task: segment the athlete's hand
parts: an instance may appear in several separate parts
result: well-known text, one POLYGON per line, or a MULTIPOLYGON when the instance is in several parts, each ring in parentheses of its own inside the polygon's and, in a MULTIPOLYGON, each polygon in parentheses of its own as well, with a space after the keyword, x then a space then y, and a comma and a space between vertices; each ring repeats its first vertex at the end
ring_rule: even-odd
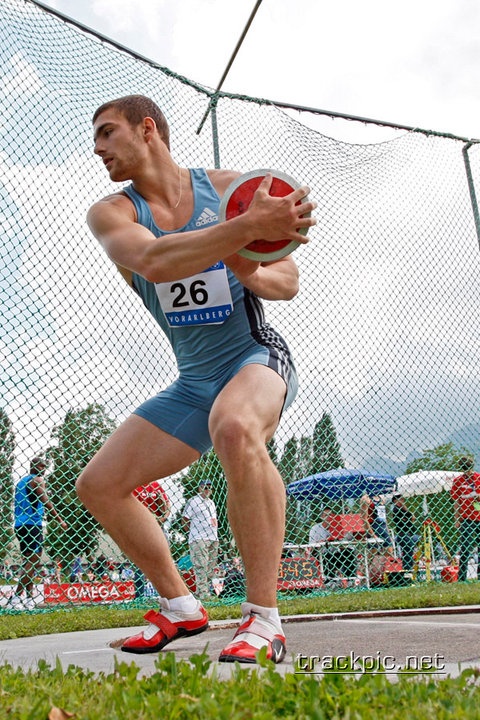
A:
POLYGON ((251 219, 252 224, 259 230, 256 239, 263 239, 267 241, 277 241, 281 239, 291 239, 304 244, 309 241, 303 234, 299 233, 299 229, 311 227, 316 224, 316 219, 312 217, 305 217, 305 215, 312 212, 318 205, 315 201, 302 201, 307 197, 310 190, 308 186, 303 186, 282 197, 273 196, 269 194, 273 178, 271 174, 267 173, 256 190, 247 211, 251 219))

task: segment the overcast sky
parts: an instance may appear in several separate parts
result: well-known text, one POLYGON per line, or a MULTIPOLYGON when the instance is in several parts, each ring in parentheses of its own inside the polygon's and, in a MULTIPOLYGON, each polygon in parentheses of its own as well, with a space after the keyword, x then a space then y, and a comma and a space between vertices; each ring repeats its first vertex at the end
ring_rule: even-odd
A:
MULTIPOLYGON (((263 0, 224 84, 223 90, 248 95, 474 138, 480 135, 480 94, 478 88, 480 73, 480 5, 477 0, 406 0, 401 3, 389 3, 384 0, 336 0, 332 3, 321 0, 263 0)), ((216 88, 237 43, 256 4, 253 0, 42 0, 45 4, 154 61, 203 85, 216 88)))
MULTIPOLYGON (((478 283, 478 253, 459 142, 400 132, 399 142, 347 147, 316 134, 316 156, 310 143, 305 164, 322 198, 321 220, 308 250, 297 255, 302 274, 302 291, 285 312, 268 313, 291 343, 301 378, 301 397, 286 417, 281 441, 294 432, 310 434, 319 412, 318 398, 335 419, 347 463, 354 466, 379 452, 401 463, 409 452, 438 444, 478 416, 478 283), (312 322, 311 307, 327 308, 321 315, 323 356, 302 349, 312 322), (369 233, 372 227, 387 233, 389 252, 379 253, 369 233), (384 346, 392 353, 388 364, 384 362, 384 346), (424 387, 434 401, 425 403, 424 387), (292 316, 298 333, 290 332, 292 316)), ((60 43, 61 64, 44 47, 52 47, 52 37, 28 27, 5 23, 0 76, 3 129, 0 158, 8 254, 4 283, 13 314, 7 321, 6 343, 14 342, 12 331, 18 332, 6 404, 19 439, 18 469, 25 467, 26 453, 46 445, 53 423, 62 421, 66 408, 100 398, 120 419, 151 392, 155 355, 151 356, 152 375, 136 360, 145 327, 137 319, 138 307, 110 266, 92 299, 90 273, 77 271, 107 262, 88 232, 84 218, 89 204, 112 189, 91 151, 91 107, 128 81, 128 93, 154 85, 161 72, 140 72, 133 80, 124 72, 109 72, 121 54, 102 47, 98 64, 82 51, 70 68, 60 43), (100 317, 108 319, 108 344, 102 332, 91 332, 100 317), (28 52, 15 51, 17 33, 28 52), (79 73, 88 92, 77 93, 79 73), (119 297, 125 314, 119 322, 117 308, 119 297), (69 243, 64 242, 64 228, 73 230, 69 243), (118 392, 127 383, 135 392, 118 392), (69 348, 59 359, 58 348, 69 348)), ((473 3, 462 3, 462 18, 456 19, 454 2, 403 3, 395 12, 374 1, 366 4, 339 1, 331 11, 318 0, 288 4, 282 0, 264 0, 223 89, 234 92, 471 137, 477 136, 473 79, 480 60, 473 43, 476 10, 473 3)), ((256 1, 180 0, 170 3, 145 0, 48 0, 52 7, 179 74, 210 87, 216 87, 256 1)), ((363 133, 363 124, 325 120, 328 135, 350 142, 344 133, 363 133)), ((238 139, 242 163, 264 148, 259 137, 249 150, 245 144, 245 116, 238 139)), ((178 138, 185 135, 176 116, 176 148, 187 154, 178 138)), ((276 129, 282 115, 271 111, 270 121, 276 129)), ((201 136, 195 158, 207 141, 201 136)), ((89 37, 81 47, 97 47, 89 37)), ((301 163, 301 152, 288 162, 301 163)), ((311 117, 303 112, 301 124, 311 117)))

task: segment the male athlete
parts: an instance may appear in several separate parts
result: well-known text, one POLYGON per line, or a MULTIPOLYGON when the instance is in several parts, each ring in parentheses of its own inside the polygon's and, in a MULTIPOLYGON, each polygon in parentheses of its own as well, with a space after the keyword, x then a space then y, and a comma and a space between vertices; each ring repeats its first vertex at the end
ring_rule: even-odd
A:
POLYGON ((44 540, 43 528, 45 509, 53 515, 63 530, 67 530, 67 525, 55 508, 49 498, 44 477, 47 464, 43 458, 37 456, 30 461, 30 472, 19 480, 15 488, 14 499, 14 529, 20 546, 23 562, 17 586, 7 604, 16 609, 34 609, 36 605, 34 595, 35 585, 34 580, 40 569, 44 540), (21 597, 25 591, 25 598, 21 597))
POLYGON ((285 655, 285 643, 276 602, 277 577, 284 536, 285 498, 284 484, 266 449, 266 442, 273 436, 283 409, 289 406, 297 391, 296 373, 286 342, 265 322, 261 299, 290 300, 298 292, 298 270, 291 256, 269 263, 254 262, 236 254, 254 239, 307 241, 299 230, 316 224, 308 215, 317 203, 304 201, 310 189, 305 185, 283 198, 269 196, 272 176, 264 178, 245 214, 218 224, 218 206, 223 193, 239 173, 223 170, 188 169, 176 165, 169 151, 169 126, 157 105, 144 96, 133 95, 108 102, 98 108, 93 117, 95 152, 101 158, 113 182, 132 181, 128 187, 95 203, 88 212, 88 226, 129 285, 138 295, 168 337, 176 357, 180 377, 173 384, 142 404, 111 436, 76 481, 79 497, 133 563, 142 569, 162 597, 160 610, 146 613, 147 626, 143 632, 124 641, 122 651, 137 653, 156 652, 178 637, 200 633, 208 627, 207 613, 186 587, 172 559, 167 542, 153 515, 131 494, 135 488, 181 471, 213 446, 221 462, 228 484, 228 513, 232 531, 244 565, 247 584, 247 602, 242 605, 243 620, 232 642, 221 652, 219 661, 253 663, 260 647, 267 646, 267 657, 279 663, 285 655))

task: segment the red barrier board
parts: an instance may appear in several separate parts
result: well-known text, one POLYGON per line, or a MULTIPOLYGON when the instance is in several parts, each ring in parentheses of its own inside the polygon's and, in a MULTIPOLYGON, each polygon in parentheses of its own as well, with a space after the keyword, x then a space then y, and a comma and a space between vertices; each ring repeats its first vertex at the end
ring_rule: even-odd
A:
POLYGON ((59 584, 53 583, 44 585, 44 599, 45 603, 64 603, 68 604, 75 603, 94 603, 99 602, 103 603, 127 601, 134 599, 135 595, 134 583, 132 581, 118 582, 112 582, 108 581, 104 582, 66 583, 59 584))
POLYGON ((280 564, 277 585, 277 590, 288 590, 306 588, 319 588, 324 586, 319 563, 314 558, 294 557, 282 559, 280 564))
POLYGON ((360 537, 365 536, 365 526, 364 521, 360 514, 345 514, 341 515, 331 515, 329 518, 329 527, 330 535, 329 540, 340 540, 350 533, 355 537, 360 537))

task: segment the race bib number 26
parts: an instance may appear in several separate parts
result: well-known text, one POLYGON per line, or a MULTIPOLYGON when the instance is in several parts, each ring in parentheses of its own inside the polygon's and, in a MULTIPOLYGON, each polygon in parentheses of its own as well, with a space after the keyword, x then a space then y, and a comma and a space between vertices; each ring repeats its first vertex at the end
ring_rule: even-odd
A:
POLYGON ((155 284, 156 292, 163 312, 170 326, 175 327, 198 325, 222 324, 231 314, 233 306, 225 264, 221 261, 204 271, 195 275, 177 281, 155 284))

